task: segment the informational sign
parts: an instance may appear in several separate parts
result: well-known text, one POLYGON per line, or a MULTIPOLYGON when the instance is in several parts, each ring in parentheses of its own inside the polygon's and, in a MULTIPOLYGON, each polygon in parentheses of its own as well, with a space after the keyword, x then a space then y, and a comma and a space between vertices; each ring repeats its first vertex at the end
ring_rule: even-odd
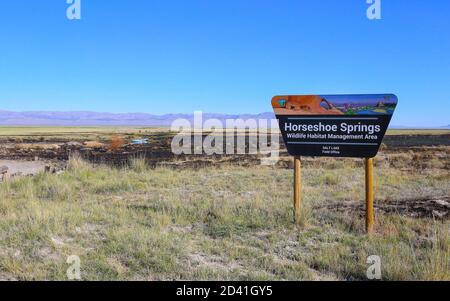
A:
POLYGON ((313 95, 291 96, 275 96, 272 100, 272 105, 279 122, 280 129, 289 154, 293 156, 315 156, 373 158, 377 154, 392 117, 398 101, 397 97, 392 94, 378 94, 376 95, 313 95))

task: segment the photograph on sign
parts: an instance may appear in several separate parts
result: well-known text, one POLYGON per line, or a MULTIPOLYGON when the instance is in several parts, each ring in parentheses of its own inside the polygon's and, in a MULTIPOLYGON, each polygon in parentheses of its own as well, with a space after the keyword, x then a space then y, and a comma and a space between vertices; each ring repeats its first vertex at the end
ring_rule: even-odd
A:
POLYGON ((275 96, 272 100, 272 105, 276 116, 279 121, 279 126, 289 154, 293 156, 318 156, 371 158, 376 156, 395 110, 398 100, 394 94, 376 94, 374 95, 303 95, 275 96))

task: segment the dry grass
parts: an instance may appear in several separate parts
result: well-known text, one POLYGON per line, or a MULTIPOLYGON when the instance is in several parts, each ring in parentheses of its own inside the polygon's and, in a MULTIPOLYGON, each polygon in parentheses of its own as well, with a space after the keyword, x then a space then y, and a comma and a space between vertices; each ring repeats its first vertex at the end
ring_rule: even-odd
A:
POLYGON ((105 144, 98 141, 86 141, 85 143, 84 141, 84 146, 88 148, 97 149, 106 147, 105 146, 105 144))
POLYGON ((61 147, 59 145, 55 144, 47 144, 41 143, 43 144, 27 143, 18 143, 20 144, 16 144, 15 147, 16 149, 25 150, 33 150, 31 149, 38 150, 57 150, 61 147))
POLYGON ((56 126, 52 127, 22 127, 0 126, 0 141, 11 141, 20 142, 25 141, 42 142, 65 141, 110 141, 112 136, 117 135, 136 135, 160 133, 168 133, 170 128, 146 127, 128 127, 124 126, 118 127, 113 126, 93 127, 60 127, 56 126))
POLYGON ((121 149, 125 144, 125 140, 121 137, 117 135, 113 135, 115 136, 112 136, 110 144, 110 150, 115 151, 121 149))
MULTIPOLYGON (((150 127, 114 126, 92 127, 60 127, 56 126, 52 127, 22 127, 0 126, 0 141, 13 141, 19 143, 24 141, 31 142, 49 142, 49 143, 61 141, 99 141, 106 142, 111 140, 111 137, 117 135, 130 137, 139 137, 143 135, 152 135, 156 133, 160 133, 168 134, 170 131, 168 127, 150 127)), ((406 130, 389 130, 386 135, 446 135, 450 134, 450 129, 420 130, 406 130)), ((225 131, 231 131, 230 129, 225 131)))
MULTIPOLYGON (((291 171, 264 167, 222 167, 203 169, 148 169, 144 161, 137 157, 128 169, 115 169, 104 166, 94 166, 74 157, 66 172, 60 175, 41 174, 35 177, 23 178, 6 185, 0 185, 0 278, 26 280, 66 280, 66 257, 77 254, 81 258, 82 278, 86 280, 171 280, 175 279, 208 280, 350 280, 365 279, 368 255, 379 255, 382 259, 382 274, 384 280, 450 280, 449 256, 450 252, 449 220, 435 221, 428 219, 414 219, 397 215, 377 216, 377 233, 371 238, 366 237, 362 218, 355 212, 336 212, 324 209, 312 210, 315 205, 362 200, 364 193, 362 168, 338 162, 332 168, 310 165, 304 169, 304 208, 306 224, 305 228, 297 228, 292 224, 291 171)), ((447 170, 436 169, 424 174, 422 170, 406 171, 380 166, 376 170, 376 190, 378 199, 446 195, 450 189, 450 177, 447 170)))

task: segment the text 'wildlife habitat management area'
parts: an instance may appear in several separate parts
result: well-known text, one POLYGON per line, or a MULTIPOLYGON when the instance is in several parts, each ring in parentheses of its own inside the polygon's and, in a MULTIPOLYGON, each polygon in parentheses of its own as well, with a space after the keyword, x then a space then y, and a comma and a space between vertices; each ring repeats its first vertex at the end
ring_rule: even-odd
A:
POLYGON ((381 94, 379 95, 333 95, 323 96, 315 95, 293 96, 277 96, 272 99, 272 103, 279 122, 281 132, 290 155, 295 156, 365 157, 371 158, 376 156, 389 124, 398 101, 396 96, 391 94, 381 94))

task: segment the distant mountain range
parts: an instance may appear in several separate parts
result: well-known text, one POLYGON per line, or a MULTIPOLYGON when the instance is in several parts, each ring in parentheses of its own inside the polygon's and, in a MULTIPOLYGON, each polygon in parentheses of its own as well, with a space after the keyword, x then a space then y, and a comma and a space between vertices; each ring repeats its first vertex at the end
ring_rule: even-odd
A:
MULTIPOLYGON (((163 127, 170 126, 174 120, 182 118, 193 122, 193 114, 174 114, 156 115, 144 113, 107 113, 84 111, 60 112, 41 111, 19 112, 6 111, 0 110, 0 126, 146 126, 163 127)), ((252 119, 275 119, 274 113, 270 112, 256 114, 226 114, 204 113, 203 120, 210 119, 217 119, 224 123, 228 119, 241 119, 245 120, 252 119)), ((410 129, 414 127, 400 126, 393 125, 389 128, 396 129, 410 129)), ((439 128, 444 129, 450 129, 450 125, 439 128)), ((424 127, 416 127, 417 128, 426 128, 424 127)))
MULTIPOLYGON (((103 113, 84 111, 62 112, 46 112, 42 111, 18 112, 4 111, 0 110, 0 125, 17 126, 170 126, 174 120, 182 118, 193 122, 193 114, 177 114, 155 115, 143 113, 122 113, 118 114, 110 113, 103 113)), ((208 119, 217 119, 223 122, 228 119, 275 119, 274 113, 267 113, 257 114, 238 114, 234 115, 207 113, 203 113, 203 120, 208 119)))

